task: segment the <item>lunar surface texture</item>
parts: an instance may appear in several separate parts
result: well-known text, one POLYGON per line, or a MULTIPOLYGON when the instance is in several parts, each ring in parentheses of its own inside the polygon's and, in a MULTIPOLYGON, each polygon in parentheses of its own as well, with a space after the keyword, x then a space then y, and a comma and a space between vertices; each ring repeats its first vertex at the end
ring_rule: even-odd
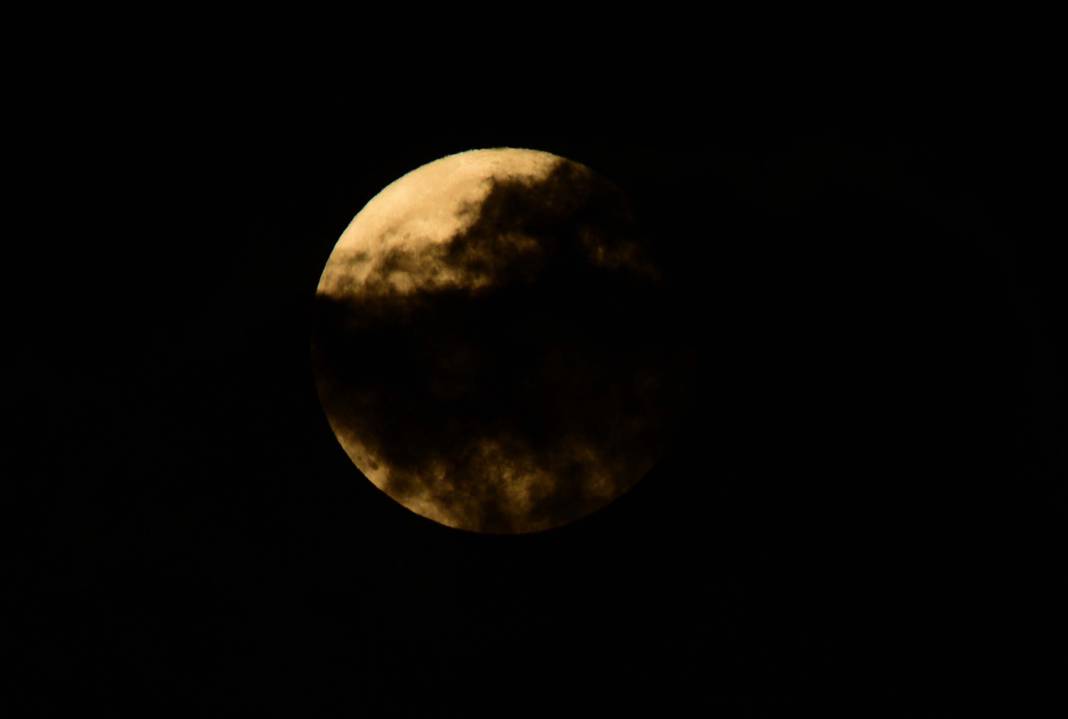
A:
POLYGON ((586 166, 546 152, 518 149, 485 149, 454 154, 424 165, 388 185, 358 213, 337 242, 320 277, 313 314, 312 359, 319 398, 338 441, 357 468, 384 493, 413 512, 450 528, 505 535, 540 531, 571 523, 609 504, 642 480, 666 450, 684 393, 685 364, 667 327, 669 282, 624 192, 586 166))

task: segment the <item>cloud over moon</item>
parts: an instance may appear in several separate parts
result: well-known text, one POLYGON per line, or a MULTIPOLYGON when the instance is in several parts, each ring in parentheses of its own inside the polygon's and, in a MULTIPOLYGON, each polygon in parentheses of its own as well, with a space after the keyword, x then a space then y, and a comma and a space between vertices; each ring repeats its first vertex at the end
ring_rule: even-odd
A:
POLYGON ((319 394, 333 429, 354 463, 380 488, 411 510, 449 526, 488 532, 533 531, 561 525, 601 507, 640 480, 662 450, 672 408, 679 400, 673 372, 678 359, 657 318, 664 308, 659 272, 647 257, 630 207, 618 188, 583 166, 549 154, 520 150, 488 150, 443 158, 400 179, 368 204, 343 234, 323 273, 317 295, 313 347, 319 394))

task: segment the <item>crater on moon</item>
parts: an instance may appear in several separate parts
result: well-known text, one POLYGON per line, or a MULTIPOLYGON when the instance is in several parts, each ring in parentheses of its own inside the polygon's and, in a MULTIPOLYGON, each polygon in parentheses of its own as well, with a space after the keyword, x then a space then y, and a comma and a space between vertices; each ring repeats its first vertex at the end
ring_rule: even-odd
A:
POLYGON ((664 451, 677 405, 683 400, 685 361, 660 320, 668 311, 664 278, 621 190, 583 165, 542 151, 492 148, 448 156, 417 169, 389 185, 359 212, 337 243, 324 268, 316 294, 312 354, 319 398, 338 440, 355 465, 381 490, 410 510, 447 526, 479 532, 508 533, 537 531, 563 525, 601 508, 636 484, 664 451))

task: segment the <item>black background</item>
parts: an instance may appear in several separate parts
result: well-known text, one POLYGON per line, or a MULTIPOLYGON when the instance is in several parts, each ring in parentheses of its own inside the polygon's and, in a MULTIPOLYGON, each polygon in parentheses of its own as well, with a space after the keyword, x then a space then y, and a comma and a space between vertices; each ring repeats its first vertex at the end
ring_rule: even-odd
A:
POLYGON ((188 76, 180 71, 104 81, 94 72, 74 77, 27 118, 33 127, 18 143, 32 156, 22 182, 39 199, 9 283, 16 335, 9 396, 20 433, 5 484, 17 531, 11 612, 20 706, 31 716, 97 707, 205 715, 446 716, 643 712, 656 714, 961 716, 974 704, 1036 702, 1057 680, 1063 579, 1064 487, 1062 225, 1048 224, 1057 199, 1045 172, 1055 156, 1040 113, 1013 96, 948 94, 943 86, 860 101, 848 87, 827 95, 764 86, 727 98, 720 84, 698 73, 683 86, 608 82, 593 69, 566 86, 535 79, 477 91, 441 81, 358 86, 188 76), (395 505, 358 474, 333 437, 317 402, 308 357, 308 314, 320 271, 338 235, 367 199, 406 171, 451 152, 493 146, 533 147, 585 162, 627 190, 678 292, 678 313, 667 321, 700 350, 701 371, 687 437, 637 488, 612 506, 567 528, 531 536, 484 537, 441 528, 395 505))

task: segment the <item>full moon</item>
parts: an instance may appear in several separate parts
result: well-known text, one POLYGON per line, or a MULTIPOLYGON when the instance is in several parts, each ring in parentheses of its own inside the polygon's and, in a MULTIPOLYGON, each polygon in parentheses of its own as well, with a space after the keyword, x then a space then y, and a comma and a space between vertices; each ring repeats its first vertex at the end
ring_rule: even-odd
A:
POLYGON ((607 505, 637 484, 663 454, 683 391, 684 362, 663 327, 667 280, 624 192, 583 164, 541 151, 505 148, 467 151, 430 162, 389 184, 365 205, 342 233, 326 263, 318 285, 313 316, 312 357, 318 394, 331 428, 351 461, 376 487, 409 510, 450 528, 498 534, 536 532, 571 523, 607 505))

